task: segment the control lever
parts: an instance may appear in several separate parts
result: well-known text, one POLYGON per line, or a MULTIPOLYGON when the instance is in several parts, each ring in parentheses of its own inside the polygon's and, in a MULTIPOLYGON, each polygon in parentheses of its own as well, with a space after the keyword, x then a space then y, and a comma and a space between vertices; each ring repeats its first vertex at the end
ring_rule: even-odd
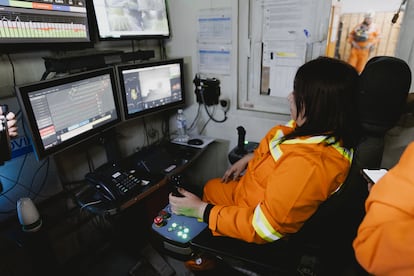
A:
POLYGON ((240 126, 238 128, 237 126, 238 137, 238 141, 237 146, 236 146, 229 152, 228 157, 231 164, 233 164, 242 158, 248 153, 252 152, 258 147, 259 143, 255 142, 249 142, 245 140, 246 131, 245 131, 244 127, 240 126))
POLYGON ((183 187, 183 176, 179 174, 178 174, 171 176, 170 182, 172 189, 172 195, 178 197, 184 197, 178 190, 179 187, 183 187))
POLYGON ((244 154, 248 152, 245 149, 245 138, 246 132, 244 128, 245 127, 240 126, 238 128, 237 126, 238 138, 238 142, 236 152, 238 154, 244 154))

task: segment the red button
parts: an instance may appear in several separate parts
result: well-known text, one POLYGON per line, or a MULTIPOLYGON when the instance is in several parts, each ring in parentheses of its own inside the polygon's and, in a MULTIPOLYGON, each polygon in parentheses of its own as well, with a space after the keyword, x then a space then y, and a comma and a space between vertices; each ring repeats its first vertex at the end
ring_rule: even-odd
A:
POLYGON ((154 223, 157 227, 161 227, 165 225, 166 223, 163 217, 162 216, 158 216, 156 217, 155 217, 153 221, 154 221, 154 223))
POLYGON ((171 214, 165 210, 161 210, 158 215, 165 219, 167 219, 171 217, 171 214))

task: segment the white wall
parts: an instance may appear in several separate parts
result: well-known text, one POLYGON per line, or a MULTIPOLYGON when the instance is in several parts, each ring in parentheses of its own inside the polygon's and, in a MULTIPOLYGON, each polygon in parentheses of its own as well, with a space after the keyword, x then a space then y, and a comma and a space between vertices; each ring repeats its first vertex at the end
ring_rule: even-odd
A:
MULTIPOLYGON (((342 5, 341 13, 357 13, 370 11, 381 12, 397 11, 400 5, 402 0, 338 0, 342 5)), ((333 0, 333 2, 337 2, 337 0, 333 0)))
MULTIPOLYGON (((225 8, 230 7, 232 10, 233 29, 232 42, 232 53, 231 72, 229 76, 215 75, 221 82, 221 94, 225 97, 230 98, 231 102, 227 121, 221 124, 210 122, 207 126, 205 134, 209 136, 229 140, 231 149, 237 144, 237 134, 236 127, 243 126, 246 130, 246 139, 253 141, 259 141, 272 126, 288 121, 290 117, 286 116, 256 112, 237 110, 238 72, 238 47, 237 43, 238 39, 237 33, 238 27, 238 9, 239 1, 225 0, 212 0, 208 1, 198 0, 191 1, 183 0, 169 0, 168 4, 173 36, 167 44, 167 52, 170 57, 184 56, 189 64, 187 78, 187 86, 189 105, 185 110, 187 120, 191 121, 195 117, 198 105, 195 101, 193 79, 197 72, 197 17, 200 9, 219 8, 225 8)), ((214 118, 221 119, 223 115, 221 111, 217 111, 214 118)), ((207 117, 203 111, 203 122, 207 121, 207 117)))

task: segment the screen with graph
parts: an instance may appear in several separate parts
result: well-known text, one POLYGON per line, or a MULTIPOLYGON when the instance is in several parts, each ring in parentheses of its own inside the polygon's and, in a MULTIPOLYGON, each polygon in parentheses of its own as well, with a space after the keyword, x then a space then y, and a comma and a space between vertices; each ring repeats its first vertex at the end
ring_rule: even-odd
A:
POLYGON ((34 147, 37 157, 41 159, 92 137, 114 126, 121 121, 120 109, 118 102, 116 79, 113 68, 105 68, 95 70, 25 85, 17 86, 16 90, 20 105, 30 128, 34 147))
POLYGON ((13 46, 19 46, 27 48, 38 45, 42 45, 43 49, 54 46, 78 46, 82 45, 86 47, 91 45, 91 40, 87 8, 84 0, 79 0, 75 1, 69 0, 18 1, 14 0, 2 0, 0 3, 0 47, 7 50, 13 50, 13 46))

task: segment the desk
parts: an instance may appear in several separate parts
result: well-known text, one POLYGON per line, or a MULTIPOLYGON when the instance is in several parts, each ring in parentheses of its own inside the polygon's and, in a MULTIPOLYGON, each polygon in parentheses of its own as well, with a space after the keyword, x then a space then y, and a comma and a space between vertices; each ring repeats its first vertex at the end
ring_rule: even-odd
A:
POLYGON ((96 171, 110 171, 114 169, 121 170, 138 178, 146 180, 149 184, 136 190, 125 198, 115 201, 108 200, 102 197, 92 185, 85 185, 83 190, 76 194, 77 200, 81 207, 99 215, 114 215, 125 210, 153 193, 166 185, 172 175, 181 173, 199 157, 204 152, 207 147, 201 148, 196 148, 188 146, 171 143, 165 143, 160 145, 148 147, 121 160, 115 163, 108 163, 103 165, 96 169, 96 171))

